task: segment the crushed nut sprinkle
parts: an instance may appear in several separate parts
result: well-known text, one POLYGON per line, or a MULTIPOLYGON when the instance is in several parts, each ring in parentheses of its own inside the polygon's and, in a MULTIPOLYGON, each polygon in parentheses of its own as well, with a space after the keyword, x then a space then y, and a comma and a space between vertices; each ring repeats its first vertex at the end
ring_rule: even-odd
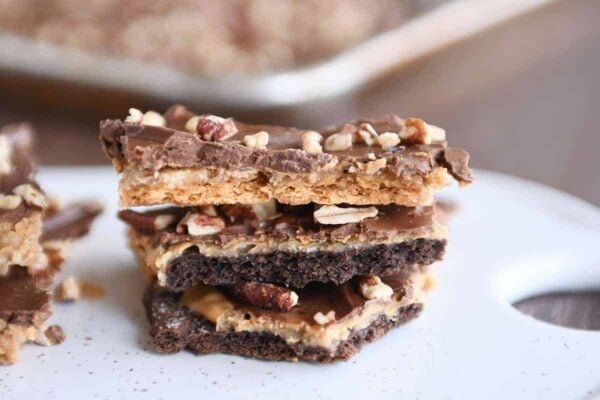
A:
POLYGON ((324 147, 325 151, 342 151, 350 149, 352 146, 352 135, 348 133, 339 132, 341 133, 335 133, 331 135, 325 140, 324 147))
POLYGON ((128 116, 125 118, 125 122, 130 123, 137 124, 141 124, 143 119, 144 115, 139 109, 134 108, 130 108, 128 112, 129 112, 128 116))
POLYGON ((358 162, 357 165, 359 170, 363 171, 364 172, 369 175, 372 175, 386 167, 387 163, 387 161, 385 158, 381 158, 376 160, 365 163, 358 162))
POLYGON ((361 294, 364 298, 368 300, 379 299, 390 299, 394 292, 392 288, 386 284, 382 282, 380 278, 376 276, 366 276, 361 278, 359 285, 359 289, 361 294))
POLYGON ((141 123, 143 125, 163 127, 166 126, 166 121, 164 117, 159 113, 155 111, 147 111, 143 116, 141 123))
POLYGON ((384 132, 376 138, 376 140, 377 144, 384 148, 386 147, 390 147, 397 146, 400 142, 400 138, 398 134, 393 132, 384 132))
POLYGON ((187 121, 184 128, 185 128, 185 130, 191 133, 197 133, 197 128, 200 117, 198 116, 194 116, 187 121))
POLYGON ((323 138, 321 134, 315 131, 305 131, 302 136, 302 146, 303 150, 309 153, 322 153, 322 149, 321 142, 323 138))
POLYGON ((175 216, 170 214, 159 214, 161 215, 156 215, 154 219, 154 226, 156 230, 161 230, 165 229, 169 226, 175 222, 175 216))
POLYGON ((47 203, 46 196, 30 184, 22 184, 14 188, 13 192, 17 195, 21 196, 28 205, 43 208, 47 207, 47 203))
POLYGON ((378 213, 378 209, 375 207, 359 208, 349 207, 343 208, 336 206, 323 206, 315 211, 313 215, 316 222, 326 225, 334 225, 352 223, 356 223, 368 218, 376 217, 378 213))
POLYGON ((194 236, 200 236, 216 234, 226 227, 223 219, 218 217, 213 217, 205 214, 188 212, 184 218, 179 223, 176 228, 177 233, 184 233, 187 231, 188 234, 194 236))
POLYGON ((321 313, 323 312, 317 312, 313 317, 314 320, 320 325, 325 325, 331 322, 335 321, 335 313, 334 311, 330 311, 326 314, 321 313))
POLYGON ((72 302, 79 299, 81 295, 81 292, 79 283, 73 276, 69 276, 63 281, 57 289, 56 296, 58 301, 65 302, 72 302))
POLYGON ((432 139, 431 136, 431 131, 423 120, 416 118, 407 118, 405 121, 405 128, 400 132, 400 136, 403 144, 418 144, 427 145, 431 144, 432 139))
POLYGON ((378 134, 371 124, 367 123, 361 123, 358 127, 357 132, 356 130, 357 135, 366 145, 370 146, 374 144, 378 136, 378 134))
POLYGON ((245 135, 243 139, 243 143, 248 147, 260 149, 266 149, 269 141, 269 134, 264 131, 257 132, 259 133, 249 135, 245 135))
POLYGON ((433 125, 427 124, 426 123, 427 128, 429 131, 431 138, 432 142, 441 142, 446 140, 446 133, 444 129, 433 125))

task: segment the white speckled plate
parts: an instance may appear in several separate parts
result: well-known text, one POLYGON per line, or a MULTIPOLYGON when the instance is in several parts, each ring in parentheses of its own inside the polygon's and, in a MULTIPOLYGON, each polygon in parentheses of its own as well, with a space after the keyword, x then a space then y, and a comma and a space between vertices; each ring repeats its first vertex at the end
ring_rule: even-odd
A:
POLYGON ((55 306, 53 321, 63 326, 68 338, 62 345, 48 348, 26 345, 21 362, 11 367, 0 367, 0 399, 166 399, 281 398, 440 399, 588 399, 600 394, 600 332, 580 331, 554 326, 528 318, 511 307, 510 302, 525 296, 549 290, 593 287, 600 288, 600 210, 575 198, 536 184, 490 172, 478 171, 476 184, 464 192, 448 191, 447 197, 459 200, 461 209, 451 224, 451 241, 445 261, 437 266, 438 288, 430 294, 428 305, 420 318, 394 331, 376 343, 364 346, 362 352, 349 362, 330 365, 261 362, 227 355, 195 356, 187 352, 163 357, 147 349, 147 325, 140 300, 144 282, 125 243, 124 226, 116 220, 116 177, 108 168, 76 169, 45 169, 40 177, 47 191, 67 199, 95 196, 105 199, 108 209, 89 237, 76 245, 63 273, 99 283, 107 292, 106 298, 55 306))

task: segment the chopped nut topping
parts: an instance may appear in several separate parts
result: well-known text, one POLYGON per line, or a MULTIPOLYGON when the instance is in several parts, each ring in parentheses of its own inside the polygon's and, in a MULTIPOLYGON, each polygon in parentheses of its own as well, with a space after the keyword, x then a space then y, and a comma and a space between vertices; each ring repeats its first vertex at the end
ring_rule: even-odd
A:
POLYGON ((12 170, 12 147, 10 144, 8 139, 4 136, 0 136, 0 174, 4 175, 10 173, 12 170))
POLYGON ((230 118, 226 119, 215 115, 203 115, 199 117, 196 127, 196 131, 204 141, 220 141, 225 140, 235 135, 238 131, 234 121, 230 118))
POLYGON ((321 312, 316 313, 313 317, 314 320, 320 325, 325 325, 331 322, 335 321, 335 312, 333 311, 329 311, 326 315, 321 312))
POLYGON ((400 132, 400 136, 403 144, 422 144, 426 145, 431 144, 432 139, 431 136, 431 131, 423 120, 416 118, 407 118, 405 121, 405 128, 400 132))
POLYGON ((63 281, 57 289, 56 297, 58 301, 65 302, 72 302, 79 299, 81 295, 81 292, 79 283, 73 276, 69 276, 63 281))
POLYGON ((143 116, 141 123, 142 125, 155 126, 163 127, 166 126, 166 121, 164 117, 162 115, 155 111, 147 111, 143 116))
POLYGON ((380 135, 376 138, 376 142, 382 147, 390 147, 397 146, 400 142, 400 138, 398 134, 391 132, 385 132, 380 135))
POLYGON ((199 236, 215 234, 225 228, 225 223, 222 218, 210 216, 205 214, 188 212, 188 213, 179 223, 176 228, 177 232, 181 233, 185 232, 187 227, 187 234, 194 236, 199 236))
POLYGON ((376 157, 374 153, 373 152, 369 152, 367 155, 367 157, 371 160, 376 160, 376 157))
POLYGON ((315 221, 321 224, 334 225, 340 224, 355 223, 359 222, 367 218, 371 218, 377 216, 378 212, 377 208, 372 206, 365 208, 355 208, 351 207, 343 208, 336 206, 323 206, 314 212, 314 217, 315 221))
POLYGON ((233 290, 234 296, 241 300, 258 307, 281 312, 286 312, 293 308, 298 302, 298 295, 292 290, 270 284, 262 283, 248 282, 233 286, 233 290))
POLYGON ((21 196, 26 203, 32 206, 36 206, 44 209, 47 205, 46 196, 30 184, 22 184, 14 188, 13 192, 17 195, 21 196))
POLYGON ((130 108, 128 116, 125 118, 125 122, 137 124, 141 124, 143 119, 144 115, 139 109, 134 108, 130 108))
POLYGON ((269 134, 264 131, 257 132, 259 133, 244 136, 243 143, 248 147, 261 149, 265 149, 268 143, 269 139, 269 134))
POLYGON ((358 127, 357 134, 364 143, 370 146, 372 146, 378 136, 378 134, 371 124, 367 123, 361 123, 358 127))
POLYGON ((320 143, 323 139, 321 134, 315 131, 305 131, 302 136, 302 146, 303 150, 309 153, 322 153, 322 147, 320 143))
POLYGON ((275 200, 271 198, 271 200, 261 203, 254 204, 251 206, 259 221, 263 221, 273 217, 273 216, 277 215, 277 206, 275 200))
POLYGON ((359 289, 361 294, 364 298, 368 300, 379 299, 390 299, 393 294, 393 289, 389 286, 382 282, 380 278, 376 276, 366 276, 361 278, 359 285, 359 289))
POLYGON ((197 134, 197 128, 200 117, 198 116, 194 116, 187 121, 185 125, 185 130, 191 133, 197 134))
POLYGON ((16 208, 20 205, 22 201, 22 197, 17 195, 3 195, 5 196, 0 196, 0 209, 11 210, 16 208))
POLYGON ((324 147, 326 151, 341 151, 349 149, 352 147, 352 135, 347 133, 335 133, 331 135, 325 140, 324 147))
POLYGON ((445 130, 439 127, 433 125, 427 124, 426 123, 427 128, 429 131, 431 138, 432 142, 438 142, 446 140, 446 134, 445 130))
POLYGON ((384 158, 383 158, 373 161, 365 163, 357 163, 359 169, 370 175, 374 174, 385 167, 387 164, 387 160, 384 158))
POLYGON ((159 215, 156 215, 154 219, 154 226, 156 230, 161 230, 165 229, 173 223, 175 222, 175 219, 174 215, 168 214, 163 214, 159 215))

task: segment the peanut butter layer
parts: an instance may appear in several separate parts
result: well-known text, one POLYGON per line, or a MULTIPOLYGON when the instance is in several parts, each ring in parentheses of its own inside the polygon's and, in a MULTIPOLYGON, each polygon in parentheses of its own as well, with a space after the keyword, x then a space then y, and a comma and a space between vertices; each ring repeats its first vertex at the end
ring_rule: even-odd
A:
POLYGON ((181 106, 173 106, 163 115, 134 111, 126 121, 107 120, 100 123, 100 137, 104 148, 120 175, 120 199, 122 207, 168 203, 183 205, 236 203, 252 204, 274 199, 287 204, 303 204, 314 202, 321 204, 398 204, 410 206, 429 204, 433 201, 432 192, 450 183, 452 178, 465 185, 473 181, 468 165, 468 155, 464 150, 448 148, 443 130, 414 118, 402 119, 392 114, 378 120, 364 119, 318 132, 300 129, 265 125, 253 125, 209 115, 197 116, 181 106))
MULTIPOLYGON (((278 338, 291 347, 302 350, 301 354, 308 349, 317 349, 332 356, 338 353, 338 347, 344 344, 354 333, 367 329, 377 321, 385 320, 393 323, 402 314, 398 312, 411 306, 422 305, 429 275, 416 268, 412 271, 383 279, 374 277, 356 278, 340 286, 317 284, 313 284, 296 291, 298 297, 297 304, 287 312, 279 312, 254 306, 240 301, 231 295, 228 290, 204 285, 198 285, 189 289, 181 296, 179 303, 193 314, 211 324, 216 334, 253 335, 265 335, 278 338)), ((176 330, 181 327, 174 320, 171 327, 176 330)))
POLYGON ((214 284, 230 284, 249 280, 301 287, 312 281, 342 283, 355 275, 376 273, 386 275, 397 272, 416 263, 429 264, 441 258, 445 245, 446 229, 435 221, 434 207, 409 208, 401 206, 382 206, 363 208, 336 208, 328 212, 344 212, 340 215, 327 216, 324 222, 334 222, 337 217, 350 218, 361 213, 365 218, 360 221, 336 224, 319 223, 315 218, 324 207, 318 209, 315 205, 297 206, 251 206, 231 205, 211 208, 170 208, 143 213, 127 210, 120 212, 120 217, 132 226, 130 233, 131 244, 145 270, 152 276, 156 276, 160 285, 179 291, 199 282, 214 284), (265 215, 264 208, 271 209, 272 216, 265 215), (378 213, 367 218, 365 212, 378 213))

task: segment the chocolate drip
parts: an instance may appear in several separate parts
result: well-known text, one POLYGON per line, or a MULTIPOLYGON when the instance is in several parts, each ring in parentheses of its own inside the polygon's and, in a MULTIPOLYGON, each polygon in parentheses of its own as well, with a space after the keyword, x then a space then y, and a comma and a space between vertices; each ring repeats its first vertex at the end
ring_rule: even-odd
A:
POLYGON ((49 277, 40 275, 36 276, 29 275, 26 269, 21 267, 12 267, 7 276, 0 276, 0 319, 12 324, 19 324, 24 325, 41 323, 50 316, 50 294, 45 290, 50 281, 49 277))

